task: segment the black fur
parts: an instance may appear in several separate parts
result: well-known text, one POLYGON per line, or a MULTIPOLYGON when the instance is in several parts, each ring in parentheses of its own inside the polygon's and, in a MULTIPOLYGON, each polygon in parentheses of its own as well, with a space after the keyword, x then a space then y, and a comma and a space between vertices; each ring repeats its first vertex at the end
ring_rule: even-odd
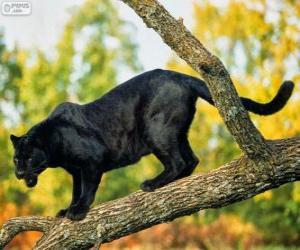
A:
MULTIPOLYGON (((61 104, 43 121, 32 128, 22 137, 11 136, 15 151, 16 177, 24 179, 29 187, 36 185, 39 174, 48 167, 62 167, 73 176, 73 197, 69 208, 60 211, 57 216, 66 216, 74 221, 84 218, 93 200, 101 178, 102 174, 113 169, 123 167, 136 162, 143 156, 152 153, 161 161, 165 168, 163 172, 156 177, 141 184, 141 189, 145 191, 151 191, 180 178, 190 175, 199 161, 194 155, 187 139, 187 133, 195 112, 195 104, 198 97, 202 98, 213 105, 213 100, 204 82, 196 78, 179 73, 165 70, 154 70, 142 74, 118 86, 96 101, 83 105, 68 103, 61 104)), ((261 104, 246 98, 241 98, 242 102, 246 108, 252 112, 263 115, 275 113, 283 107, 291 95, 293 88, 293 82, 284 82, 274 100, 267 104, 261 104)))

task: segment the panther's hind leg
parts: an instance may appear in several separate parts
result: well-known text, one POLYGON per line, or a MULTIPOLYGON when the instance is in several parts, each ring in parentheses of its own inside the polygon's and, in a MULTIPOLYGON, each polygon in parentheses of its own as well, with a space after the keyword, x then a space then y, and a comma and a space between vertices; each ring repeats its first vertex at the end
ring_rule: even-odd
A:
POLYGON ((153 179, 144 181, 141 185, 141 189, 144 191, 152 191, 165 185, 179 178, 179 177, 186 168, 186 164, 184 160, 181 156, 179 149, 168 150, 164 150, 156 149, 154 153, 158 159, 162 162, 164 166, 164 170, 157 176, 153 179))
POLYGON ((157 119, 155 123, 153 122, 149 124, 152 124, 148 128, 148 144, 154 154, 161 162, 164 166, 164 170, 156 177, 150 180, 145 181, 141 186, 141 189, 145 191, 152 191, 157 188, 161 187, 179 178, 182 173, 187 167, 186 162, 182 156, 179 145, 177 124, 163 123, 162 120, 157 119))
POLYGON ((180 144, 179 145, 181 154, 186 163, 186 167, 182 172, 179 177, 180 178, 182 178, 191 175, 194 170, 200 161, 198 159, 193 152, 187 139, 186 135, 185 135, 179 140, 180 142, 180 144))
POLYGON ((184 89, 178 88, 167 94, 156 96, 156 100, 149 109, 145 117, 145 138, 147 144, 157 158, 161 161, 164 166, 164 170, 156 177, 150 180, 145 181, 141 186, 141 189, 145 191, 151 191, 157 188, 161 187, 186 175, 189 161, 192 161, 190 168, 194 167, 195 160, 191 160, 189 153, 182 154, 180 144, 181 143, 180 138, 182 131, 187 131, 193 118, 195 110, 194 104, 196 99, 187 94, 184 89), (186 160, 184 159, 183 155, 186 155, 186 160))

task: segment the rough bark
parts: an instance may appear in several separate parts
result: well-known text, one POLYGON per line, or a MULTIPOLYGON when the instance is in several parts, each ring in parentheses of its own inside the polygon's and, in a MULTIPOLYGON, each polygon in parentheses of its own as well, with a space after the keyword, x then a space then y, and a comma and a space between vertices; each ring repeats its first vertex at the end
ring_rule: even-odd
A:
POLYGON ((55 219, 51 217, 28 216, 27 216, 25 217, 19 217, 11 219, 3 225, 2 229, 0 231, 0 249, 3 249, 5 245, 7 245, 13 238, 15 236, 19 233, 25 231, 37 231, 45 233, 45 232, 49 231, 50 228, 55 219))
POLYGON ((79 222, 73 222, 67 219, 59 219, 36 217, 26 217, 9 220, 0 231, 0 250, 12 237, 2 237, 11 233, 13 237, 19 231, 29 230, 46 231, 44 235, 34 248, 39 250, 68 249, 87 249, 97 243, 105 243, 164 222, 171 221, 178 217, 191 214, 198 211, 209 208, 219 208, 235 202, 247 199, 266 190, 272 189, 289 182, 300 180, 300 138, 294 138, 269 142, 268 144, 276 149, 281 157, 280 163, 274 166, 276 170, 276 176, 272 178, 253 166, 254 162, 245 156, 231 162, 205 175, 193 175, 170 184, 152 193, 147 193, 139 191, 124 198, 98 205, 92 209, 84 220, 79 222))
POLYGON ((23 217, 9 220, 0 231, 0 248, 4 247, 19 231, 35 230, 44 232, 43 236, 38 242, 34 249, 87 249, 97 244, 105 243, 164 222, 208 208, 218 208, 239 201, 247 199, 266 190, 272 189, 286 183, 300 180, 300 138, 287 139, 267 142, 251 122, 247 113, 241 104, 235 89, 228 73, 220 60, 208 52, 202 44, 186 29, 181 21, 176 20, 155 0, 121 0, 132 8, 141 16, 146 24, 160 34, 163 39, 174 51, 197 71, 199 72, 207 83, 217 107, 228 128, 241 148, 245 152, 245 156, 231 162, 205 175, 194 175, 172 183, 152 193, 136 192, 124 198, 99 205, 90 211, 85 219, 79 222, 73 222, 66 219, 58 219, 43 217, 23 217))

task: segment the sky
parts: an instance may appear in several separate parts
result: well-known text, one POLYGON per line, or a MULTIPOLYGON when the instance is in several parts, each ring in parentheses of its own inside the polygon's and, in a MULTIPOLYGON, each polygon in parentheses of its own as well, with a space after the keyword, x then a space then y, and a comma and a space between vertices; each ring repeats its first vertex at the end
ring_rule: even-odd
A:
MULTIPOLYGON (((15 43, 24 48, 38 48, 50 53, 55 46, 63 29, 65 23, 70 16, 68 11, 71 7, 80 5, 85 0, 74 0, 70 1, 64 0, 53 0, 49 1, 33 0, 27 0, 31 3, 32 9, 31 15, 25 16, 5 16, 0 13, 0 27, 4 28, 5 42, 11 49, 15 43)), ((160 37, 156 34, 154 30, 147 28, 140 18, 129 7, 119 0, 113 0, 116 5, 122 18, 129 21, 135 25, 137 29, 136 34, 136 41, 139 46, 138 55, 144 71, 150 70, 156 68, 164 68, 167 61, 172 53, 168 46, 163 43, 160 37)), ((192 6, 193 0, 162 0, 160 1, 175 18, 182 17, 185 25, 190 29, 193 25, 192 6)), ((124 81, 128 79, 131 73, 123 74, 120 80, 124 81)))

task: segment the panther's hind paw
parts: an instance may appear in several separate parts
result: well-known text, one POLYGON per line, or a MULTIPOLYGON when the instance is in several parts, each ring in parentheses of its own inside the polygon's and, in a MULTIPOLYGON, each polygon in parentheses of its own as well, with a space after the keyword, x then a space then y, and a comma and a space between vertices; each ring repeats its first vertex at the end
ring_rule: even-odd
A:
POLYGON ((57 218, 61 218, 65 217, 68 211, 68 208, 64 209, 61 209, 56 215, 57 218))

